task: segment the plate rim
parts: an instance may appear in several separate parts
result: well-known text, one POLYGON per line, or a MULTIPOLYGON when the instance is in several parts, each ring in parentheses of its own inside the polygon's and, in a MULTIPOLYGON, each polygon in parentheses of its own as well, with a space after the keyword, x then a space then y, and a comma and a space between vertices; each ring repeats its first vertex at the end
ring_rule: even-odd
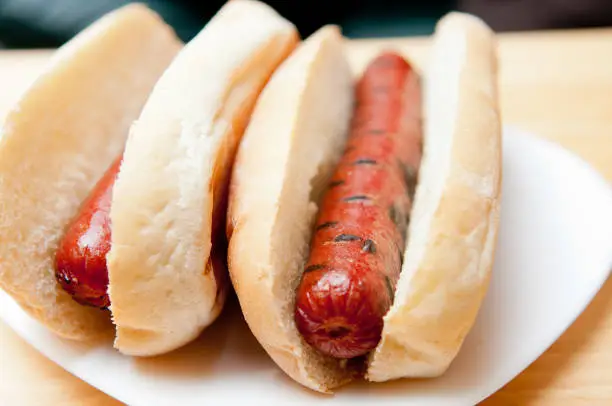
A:
MULTIPOLYGON (((24 316, 29 319, 28 324, 34 323, 38 329, 45 329, 41 324, 24 312, 8 293, 0 290, 0 303, 9 301, 14 310, 7 309, 0 305, 0 319, 24 341, 46 358, 75 377, 112 398, 127 404, 134 404, 131 396, 124 396, 125 393, 116 393, 104 383, 100 382, 89 374, 82 376, 78 373, 79 369, 72 360, 72 355, 68 361, 61 357, 59 353, 39 344, 36 340, 28 340, 27 335, 22 332, 26 327, 15 326, 16 322, 11 322, 11 318, 19 318, 24 316), (14 311, 21 313, 13 317, 5 315, 14 311)), ((522 373, 541 357, 553 344, 559 340, 576 321, 590 306, 612 274, 612 252, 607 270, 594 270, 597 274, 596 282, 592 283, 588 299, 569 314, 562 330, 556 335, 550 338, 542 348, 534 348, 533 354, 526 358, 523 366, 515 372, 504 374, 505 378, 491 385, 486 394, 475 394, 469 400, 477 404, 495 394, 522 373)), ((602 174, 590 163, 580 156, 562 145, 517 125, 503 125, 503 139, 509 136, 527 139, 529 143, 535 143, 547 149, 551 149, 585 169, 593 180, 601 184, 602 189, 607 188, 612 202, 612 187, 602 174)), ((56 337, 64 344, 70 344, 72 341, 56 337)), ((502 176, 502 193, 504 193, 502 176)), ((332 396, 328 401, 334 401, 332 396)))

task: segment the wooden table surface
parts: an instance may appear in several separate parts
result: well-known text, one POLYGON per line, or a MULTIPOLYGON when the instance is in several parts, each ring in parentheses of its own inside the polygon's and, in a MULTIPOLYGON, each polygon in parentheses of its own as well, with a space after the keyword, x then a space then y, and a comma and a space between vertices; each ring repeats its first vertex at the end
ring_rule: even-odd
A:
MULTIPOLYGON (((503 118, 506 124, 514 124, 563 145, 587 160, 611 182, 612 174, 612 29, 589 29, 591 30, 504 34, 499 36, 501 64, 500 80, 503 118)), ((482 404, 489 405, 612 405, 612 280, 611 278, 585 312, 550 349, 519 376, 482 404)), ((71 375, 43 357, 0 321, 0 405, 20 405, 113 406, 119 403, 71 375)), ((4 113, 27 83, 33 79, 49 55, 49 51, 11 52, 0 52, 0 117, 4 113)), ((391 39, 352 42, 350 57, 357 68, 362 67, 368 58, 384 46, 402 49, 417 59, 422 58, 428 44, 422 39, 391 39)))

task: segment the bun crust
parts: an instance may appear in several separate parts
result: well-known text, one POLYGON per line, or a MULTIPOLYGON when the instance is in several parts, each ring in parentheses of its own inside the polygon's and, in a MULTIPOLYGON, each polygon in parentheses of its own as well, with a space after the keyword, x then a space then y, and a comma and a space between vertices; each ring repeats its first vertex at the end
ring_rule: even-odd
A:
POLYGON ((245 318, 254 335, 277 364, 291 377, 306 387, 324 392, 351 379, 351 371, 342 367, 337 361, 323 357, 304 344, 293 322, 294 293, 301 275, 319 197, 344 147, 353 101, 353 82, 350 68, 344 54, 341 34, 336 26, 325 26, 305 40, 274 74, 258 100, 238 153, 233 173, 228 217, 229 255, 230 274, 245 318))
POLYGON ((497 66, 494 34, 481 20, 465 14, 451 13, 438 22, 425 83, 424 153, 408 233, 409 237, 404 262, 393 305, 385 317, 382 338, 377 348, 372 352, 366 378, 372 381, 383 381, 405 377, 435 377, 444 373, 458 352, 475 319, 488 287, 493 261, 499 219, 501 184, 501 126, 497 90, 497 66))
POLYGON ((111 207, 112 241, 107 259, 109 274, 109 293, 113 318, 117 331, 115 346, 121 353, 137 356, 151 356, 171 351, 194 339, 217 318, 225 302, 228 282, 224 249, 221 245, 211 259, 215 234, 224 233, 227 188, 231 164, 256 99, 272 73, 294 48, 299 39, 296 28, 264 3, 248 0, 234 0, 225 4, 196 37, 186 45, 156 85, 140 116, 131 129, 119 175, 114 189, 111 207))
MULTIPOLYGON (((407 250, 394 305, 386 316, 382 340, 368 361, 366 379, 380 381, 404 377, 430 377, 443 373, 457 353, 474 320, 488 285, 498 225, 501 173, 501 128, 497 96, 495 43, 493 33, 476 17, 452 12, 438 23, 429 65, 424 70, 424 153, 410 226, 407 250)), ((295 293, 308 252, 314 217, 321 192, 343 148, 352 110, 353 84, 342 52, 340 32, 327 26, 305 41, 274 75, 259 99, 236 160, 230 195, 229 224, 230 246, 229 250, 230 274, 246 320, 255 336, 283 371, 304 386, 320 392, 327 392, 353 378, 355 372, 348 363, 321 356, 304 343, 294 324, 295 293)))
POLYGON ((7 114, 0 136, 0 287, 12 296, 22 308, 57 334, 68 339, 87 340, 113 332, 107 312, 77 304, 56 282, 54 274, 55 252, 66 227, 95 183, 122 149, 132 122, 138 115, 156 81, 181 47, 181 43, 170 28, 152 11, 141 5, 136 4, 126 6, 104 16, 59 49, 39 77, 22 96, 15 107, 7 114))

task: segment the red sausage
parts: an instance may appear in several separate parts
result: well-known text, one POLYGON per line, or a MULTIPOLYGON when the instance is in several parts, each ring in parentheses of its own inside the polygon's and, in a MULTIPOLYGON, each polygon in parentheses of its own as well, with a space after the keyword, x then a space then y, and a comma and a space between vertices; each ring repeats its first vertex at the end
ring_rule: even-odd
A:
POLYGON ((421 93, 418 75, 402 57, 393 53, 383 53, 368 66, 356 89, 356 105, 347 146, 323 198, 311 244, 311 251, 297 292, 295 314, 297 328, 307 343, 322 353, 337 358, 351 358, 363 355, 375 348, 380 338, 383 325, 383 317, 392 304, 396 285, 400 272, 409 216, 421 157, 421 93))
POLYGON ((113 163, 101 179, 97 183, 77 215, 67 229, 56 253, 56 278, 64 290, 68 292, 78 303, 105 309, 110 305, 107 289, 108 285, 108 273, 106 261, 106 255, 110 248, 111 231, 109 214, 113 187, 121 164, 122 156, 119 156, 113 163))

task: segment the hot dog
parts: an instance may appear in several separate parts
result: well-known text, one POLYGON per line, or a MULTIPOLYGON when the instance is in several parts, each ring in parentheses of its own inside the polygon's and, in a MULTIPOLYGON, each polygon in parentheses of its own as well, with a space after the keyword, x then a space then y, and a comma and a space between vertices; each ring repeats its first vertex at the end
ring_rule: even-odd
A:
POLYGON ((111 304, 107 292, 108 286, 108 275, 106 261, 106 256, 110 248, 111 231, 109 215, 113 187, 121 164, 122 156, 119 156, 98 182, 68 228, 59 245, 55 260, 55 274, 59 284, 80 304, 106 309, 111 304))
MULTIPOLYGON (((0 287, 12 296, 23 309, 59 336, 75 340, 89 340, 107 336, 112 329, 109 314, 91 306, 83 306, 66 293, 56 279, 55 261, 60 242, 70 222, 95 184, 121 152, 131 124, 138 116, 156 82, 181 48, 181 43, 172 30, 152 10, 134 3, 113 11, 99 19, 57 50, 40 75, 24 93, 5 119, 0 146, 0 203, 3 215, 0 230, 0 287)), ((75 275, 64 275, 67 279, 77 275, 79 286, 84 288, 74 292, 77 298, 98 297, 97 304, 105 306, 103 294, 106 275, 90 272, 94 263, 88 263, 87 273, 75 275)), ((73 246, 59 258, 61 262, 82 262, 77 247, 73 246)), ((95 267, 103 260, 101 255, 94 255, 95 267)), ((72 233, 75 240, 81 232, 75 228, 72 233)))
POLYGON ((256 98, 274 70, 299 42, 296 27, 261 1, 235 0, 226 3, 193 39, 184 45, 162 19, 144 5, 129 5, 108 14, 59 50, 51 64, 8 116, 0 148, 0 205, 4 209, 0 234, 0 285, 26 310, 58 335, 75 340, 86 340, 110 333, 115 336, 114 347, 127 356, 149 356, 167 353, 193 340, 219 316, 229 291, 226 258, 225 218, 230 167, 256 98))
POLYGON ((344 54, 343 39, 337 27, 325 26, 310 37, 276 70, 257 102, 234 163, 228 211, 229 273, 247 323, 262 347, 288 376, 307 388, 326 393, 358 377, 375 382, 408 377, 434 377, 443 374, 451 364, 473 324, 488 286, 498 225, 501 175, 501 128, 496 88, 496 58, 494 34, 478 17, 453 12, 438 21, 426 69, 413 69, 412 60, 392 51, 375 56, 355 85, 344 54))
POLYGON ((474 322, 490 276, 499 216, 501 145, 494 36, 489 27, 473 16, 453 12, 438 22, 428 68, 421 75, 400 53, 390 52, 376 57, 355 86, 339 27, 325 26, 300 44, 296 28, 264 4, 251 0, 234 0, 227 3, 193 40, 183 47, 170 28, 144 6, 131 5, 106 16, 60 50, 46 70, 8 116, 0 140, 0 240, 0 285, 29 313, 62 337, 83 341, 113 330, 115 348, 126 355, 143 356, 162 354, 190 342, 218 317, 228 293, 226 266, 246 321, 257 339, 281 369, 300 384, 323 393, 362 375, 369 381, 438 376, 448 368, 474 322))
POLYGON ((383 317, 391 306, 401 267, 408 221, 421 154, 421 139, 420 88, 417 74, 401 55, 389 52, 379 56, 371 62, 356 87, 356 105, 346 149, 332 178, 319 210, 309 257, 297 292, 296 305, 296 326, 306 341, 324 354, 339 358, 350 358, 364 355, 376 347, 383 327, 383 317))

